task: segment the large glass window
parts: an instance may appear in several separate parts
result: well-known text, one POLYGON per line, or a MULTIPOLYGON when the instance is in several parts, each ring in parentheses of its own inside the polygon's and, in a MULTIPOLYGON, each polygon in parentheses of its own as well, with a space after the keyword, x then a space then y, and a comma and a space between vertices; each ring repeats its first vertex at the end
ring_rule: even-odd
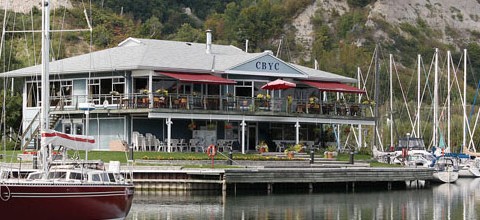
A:
MULTIPOLYGON (((71 80, 66 80, 62 81, 50 81, 50 89, 49 93, 51 98, 50 99, 50 105, 53 106, 61 105, 62 107, 65 106, 72 105, 72 101, 73 81, 71 80)), ((38 82, 27 82, 27 107, 36 107, 41 105, 41 84, 38 82)))
POLYGON ((89 97, 94 104, 98 105, 103 104, 106 102, 110 104, 117 102, 121 99, 118 96, 125 94, 125 78, 104 78, 102 79, 90 79, 88 82, 89 93, 89 97), (112 95, 113 90, 120 95, 112 95))

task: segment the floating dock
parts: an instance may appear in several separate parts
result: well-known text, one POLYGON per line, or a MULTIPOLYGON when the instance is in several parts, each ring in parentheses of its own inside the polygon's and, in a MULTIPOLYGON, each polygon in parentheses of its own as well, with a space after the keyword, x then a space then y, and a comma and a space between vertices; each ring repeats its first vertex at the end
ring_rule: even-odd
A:
POLYGON ((346 189, 353 192, 356 188, 369 187, 375 185, 388 190, 398 186, 400 187, 408 185, 408 183, 421 181, 431 179, 433 174, 433 170, 426 168, 385 168, 365 167, 341 165, 321 166, 269 167, 252 167, 228 169, 186 169, 178 168, 170 169, 150 167, 136 167, 133 171, 133 179, 137 190, 157 191, 198 190, 216 190, 224 192, 229 191, 235 191, 244 189, 255 190, 263 190, 270 192, 286 188, 289 189, 302 189, 310 191, 320 190, 326 186, 346 189))

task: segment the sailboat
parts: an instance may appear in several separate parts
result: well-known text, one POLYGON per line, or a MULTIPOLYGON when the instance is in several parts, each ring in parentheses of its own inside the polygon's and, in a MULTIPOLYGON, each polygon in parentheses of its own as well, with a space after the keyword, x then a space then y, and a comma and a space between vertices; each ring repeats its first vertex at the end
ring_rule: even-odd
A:
POLYGON ((458 167, 458 163, 455 158, 454 158, 444 153, 449 153, 449 146, 447 146, 440 131, 439 121, 438 114, 438 55, 438 48, 435 51, 435 69, 434 92, 434 99, 433 103, 434 109, 433 108, 434 113, 433 134, 433 140, 434 148, 438 148, 442 150, 432 149, 432 154, 436 155, 436 159, 433 164, 434 170, 433 177, 432 181, 444 183, 452 183, 459 179, 458 167))
POLYGON ((119 163, 111 163, 118 165, 106 170, 94 164, 82 163, 78 161, 56 161, 52 155, 55 146, 61 146, 66 149, 83 150, 88 150, 93 148, 95 141, 93 137, 81 135, 73 135, 62 133, 48 129, 49 91, 49 0, 42 0, 43 9, 42 14, 42 99, 40 113, 41 147, 39 154, 41 165, 41 169, 30 172, 26 178, 16 174, 22 170, 5 167, 0 167, 0 212, 3 219, 30 219, 34 218, 47 219, 122 219, 126 217, 132 204, 134 189, 133 184, 120 173, 119 163))

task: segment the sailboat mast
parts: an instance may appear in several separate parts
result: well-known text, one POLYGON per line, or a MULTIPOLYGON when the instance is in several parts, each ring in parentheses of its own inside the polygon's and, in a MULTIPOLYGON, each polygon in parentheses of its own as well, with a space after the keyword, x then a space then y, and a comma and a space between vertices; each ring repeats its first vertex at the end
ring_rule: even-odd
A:
POLYGON ((41 131, 45 131, 48 127, 48 112, 50 104, 49 101, 49 70, 49 10, 49 0, 41 0, 44 8, 42 11, 42 59, 41 82, 41 107, 40 112, 41 110, 40 121, 41 122, 40 129, 41 131))
POLYGON ((389 82, 390 90, 390 147, 393 148, 394 144, 393 130, 394 126, 393 119, 393 56, 391 53, 389 56, 389 64, 390 78, 389 82))
POLYGON ((466 103, 466 94, 467 76, 467 49, 464 49, 464 73, 463 92, 463 133, 463 141, 462 145, 463 147, 467 147, 466 144, 467 134, 466 136, 467 130, 467 122, 466 103))
MULTIPOLYGON (((364 146, 363 143, 362 129, 362 125, 360 124, 359 123, 358 128, 359 133, 358 140, 359 145, 358 149, 362 148, 364 146)), ((361 89, 362 87, 361 74, 360 67, 357 67, 358 86, 358 89, 361 89)), ((362 95, 363 94, 359 93, 358 100, 359 106, 361 103, 362 95)))
POLYGON ((42 162, 44 171, 47 171, 48 167, 46 165, 47 156, 45 140, 42 133, 48 129, 49 122, 49 118, 48 116, 50 104, 49 97, 49 92, 50 88, 49 81, 49 24, 50 21, 49 16, 49 0, 42 0, 42 4, 43 8, 42 13, 42 53, 41 86, 41 97, 40 120, 40 132, 42 135, 41 141, 42 157, 42 162))
POLYGON ((375 118, 374 132, 373 145, 374 147, 378 147, 377 144, 377 140, 378 130, 377 132, 378 126, 378 113, 379 93, 379 66, 378 57, 379 49, 378 44, 375 49, 375 75, 374 80, 375 78, 374 89, 375 89, 374 98, 375 103, 376 103, 374 107, 374 120, 375 118))
POLYGON ((450 147, 451 145, 451 94, 451 84, 450 86, 451 81, 450 77, 451 77, 450 67, 451 53, 450 51, 447 51, 447 87, 448 85, 447 92, 447 147, 450 147))
POLYGON ((420 137, 421 115, 420 113, 421 109, 421 87, 420 89, 421 83, 421 56, 422 55, 418 54, 418 59, 417 80, 417 131, 416 136, 419 137, 420 137))
POLYGON ((438 48, 436 48, 435 51, 435 65, 434 84, 434 92, 433 109, 434 113, 433 120, 433 146, 438 147, 438 139, 437 134, 438 130, 437 130, 439 126, 438 125, 438 48))

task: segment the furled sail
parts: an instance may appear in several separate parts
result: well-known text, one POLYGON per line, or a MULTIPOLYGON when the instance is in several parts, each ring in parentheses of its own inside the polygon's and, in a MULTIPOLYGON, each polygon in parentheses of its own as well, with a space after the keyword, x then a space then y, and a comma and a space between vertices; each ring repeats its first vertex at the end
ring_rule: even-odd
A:
POLYGON ((95 146, 95 140, 93 136, 77 135, 73 135, 60 132, 52 130, 47 130, 44 132, 42 132, 42 137, 43 141, 46 145, 50 144, 57 145, 61 145, 67 148, 67 149, 80 150, 90 150, 94 148, 95 146))

